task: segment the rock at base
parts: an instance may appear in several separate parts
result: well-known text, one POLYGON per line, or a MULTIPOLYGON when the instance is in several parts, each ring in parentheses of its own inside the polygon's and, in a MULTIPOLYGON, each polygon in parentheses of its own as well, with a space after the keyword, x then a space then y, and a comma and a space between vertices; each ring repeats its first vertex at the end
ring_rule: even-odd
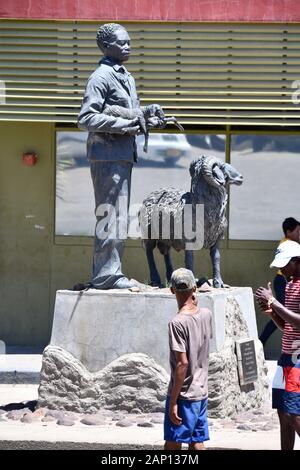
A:
POLYGON ((104 408, 114 410, 130 410, 137 408, 144 412, 152 412, 163 411, 168 381, 168 373, 152 359, 143 354, 129 354, 121 356, 97 373, 89 373, 83 364, 66 351, 61 348, 49 345, 44 351, 38 402, 39 406, 55 409, 69 410, 76 412, 93 413, 104 408))
MULTIPOLYGON (((99 310, 99 305, 95 303, 96 298, 101 306, 107 306, 108 296, 118 307, 126 300, 126 313, 123 306, 122 314, 127 320, 123 322, 131 333, 131 322, 127 323, 128 318, 135 313, 135 307, 150 303, 152 317, 146 316, 146 310, 140 309, 144 314, 140 323, 133 321, 136 328, 138 324, 142 330, 135 330, 135 338, 143 338, 142 342, 131 343, 126 336, 127 345, 123 342, 124 334, 120 335, 118 329, 121 323, 114 323, 113 313, 119 312, 120 308, 115 310, 112 314, 109 325, 115 334, 108 335, 111 346, 106 350, 104 336, 100 336, 104 343, 97 347, 93 346, 94 336, 99 343, 99 336, 90 332, 92 324, 85 325, 91 318, 84 315, 85 303, 77 313, 77 323, 73 325, 72 338, 67 343, 70 353, 55 342, 62 342, 68 318, 73 318, 67 305, 74 297, 67 294, 59 294, 57 298, 56 317, 56 325, 51 344, 44 351, 39 392, 39 406, 59 410, 66 410, 83 413, 94 413, 103 409, 141 413, 163 412, 169 376, 165 369, 168 349, 167 324, 172 312, 177 313, 171 295, 153 294, 143 299, 110 293, 94 293, 79 301, 89 302, 94 313, 99 310), (160 299, 159 322, 153 312, 157 312, 157 303, 160 299), (90 341, 82 338, 87 325, 90 341), (134 352, 139 345, 148 354, 134 352), (131 354, 119 354, 119 350, 133 351, 131 354), (110 362, 106 359, 118 354, 120 356, 110 362), (94 371, 94 367, 100 363, 105 365, 94 371), (149 351, 156 351, 153 357, 149 351), (80 348, 82 339, 84 346, 80 348), (77 346, 73 348, 73 341, 77 346)), ((208 389, 209 387, 209 417, 223 418, 234 414, 263 406, 268 396, 267 368, 265 363, 262 345, 257 338, 257 333, 252 290, 248 288, 233 288, 199 296, 199 305, 211 308, 213 314, 214 346, 210 355, 208 389), (258 379, 249 385, 241 387, 239 382, 235 341, 248 338, 254 338, 256 358, 258 370, 258 379)), ((104 323, 94 321, 97 328, 104 323)))
POLYGON ((241 387, 239 382, 237 361, 237 357, 235 351, 235 340, 249 337, 249 331, 247 325, 237 302, 233 297, 228 297, 225 310, 225 341, 223 347, 217 352, 210 354, 209 365, 209 372, 208 389, 209 387, 208 413, 210 417, 221 418, 233 415, 240 412, 262 407, 268 399, 269 390, 268 389, 267 367, 265 362, 262 344, 259 340, 255 339, 255 347, 256 359, 258 370, 258 379, 254 382, 241 387))

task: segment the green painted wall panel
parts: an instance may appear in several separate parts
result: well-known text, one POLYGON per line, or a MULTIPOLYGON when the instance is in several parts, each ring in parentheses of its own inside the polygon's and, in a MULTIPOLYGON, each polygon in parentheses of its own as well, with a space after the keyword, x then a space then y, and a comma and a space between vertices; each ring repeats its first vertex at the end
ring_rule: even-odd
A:
POLYGON ((1 143, 0 158, 0 211, 1 217, 0 240, 0 293, 1 297, 0 316, 0 338, 4 340, 9 344, 32 345, 44 344, 48 340, 49 334, 49 286, 50 280, 49 265, 51 254, 53 226, 53 192, 52 125, 16 123, 1 123, 0 130, 1 143), (38 155, 38 163, 33 167, 26 167, 22 161, 22 153, 33 149, 38 155))

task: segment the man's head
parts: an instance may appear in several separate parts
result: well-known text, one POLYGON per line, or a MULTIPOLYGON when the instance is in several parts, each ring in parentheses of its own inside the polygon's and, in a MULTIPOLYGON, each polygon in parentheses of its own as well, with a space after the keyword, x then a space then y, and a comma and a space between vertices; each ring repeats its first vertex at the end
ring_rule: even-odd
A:
POLYGON ((191 297, 196 290, 196 282, 193 273, 189 269, 181 268, 173 271, 171 278, 171 291, 175 294, 177 298, 184 299, 191 297))
POLYGON ((130 38, 126 30, 122 25, 115 23, 108 23, 101 26, 98 31, 96 36, 97 44, 101 51, 103 52, 104 56, 109 57, 115 60, 119 63, 121 63, 128 60, 130 53, 130 38))
POLYGON ((282 225, 282 228, 286 238, 287 238, 292 241, 299 242, 300 236, 300 222, 293 218, 294 217, 290 217, 285 219, 282 225))
POLYGON ((273 267, 280 268, 285 277, 289 278, 293 276, 300 276, 300 244, 296 242, 291 240, 287 240, 279 245, 276 251, 275 257, 270 266, 273 267))

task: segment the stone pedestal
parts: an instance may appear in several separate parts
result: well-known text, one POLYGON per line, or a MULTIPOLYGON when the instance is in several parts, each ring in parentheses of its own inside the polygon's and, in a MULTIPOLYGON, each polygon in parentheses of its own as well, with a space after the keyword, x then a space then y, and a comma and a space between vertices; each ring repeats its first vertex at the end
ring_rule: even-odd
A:
MULTIPOLYGON (((39 394, 39 404, 45 406, 92 412, 101 407, 127 409, 131 407, 138 408, 142 411, 157 411, 162 410, 168 380, 169 358, 167 324, 177 311, 175 296, 167 289, 135 293, 127 291, 112 290, 108 291, 91 290, 81 293, 69 291, 57 291, 51 343, 44 353, 39 394)), ((247 408, 260 406, 265 398, 267 389, 266 368, 261 344, 258 340, 252 288, 230 288, 228 289, 215 289, 211 292, 197 294, 199 305, 210 309, 213 314, 213 338, 211 345, 209 380, 209 406, 211 416, 226 416, 247 408), (235 339, 254 338, 255 342, 259 379, 246 387, 239 386, 235 339)))

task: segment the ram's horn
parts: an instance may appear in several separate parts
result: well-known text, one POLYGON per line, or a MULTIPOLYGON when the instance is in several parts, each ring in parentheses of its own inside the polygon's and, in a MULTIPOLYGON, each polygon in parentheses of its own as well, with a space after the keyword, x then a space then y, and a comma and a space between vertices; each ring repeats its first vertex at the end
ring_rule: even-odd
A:
POLYGON ((204 178, 208 184, 214 187, 220 187, 220 183, 214 178, 213 173, 213 167, 216 165, 220 166, 221 163, 219 159, 213 156, 207 156, 203 158, 202 169, 202 173, 204 178))

